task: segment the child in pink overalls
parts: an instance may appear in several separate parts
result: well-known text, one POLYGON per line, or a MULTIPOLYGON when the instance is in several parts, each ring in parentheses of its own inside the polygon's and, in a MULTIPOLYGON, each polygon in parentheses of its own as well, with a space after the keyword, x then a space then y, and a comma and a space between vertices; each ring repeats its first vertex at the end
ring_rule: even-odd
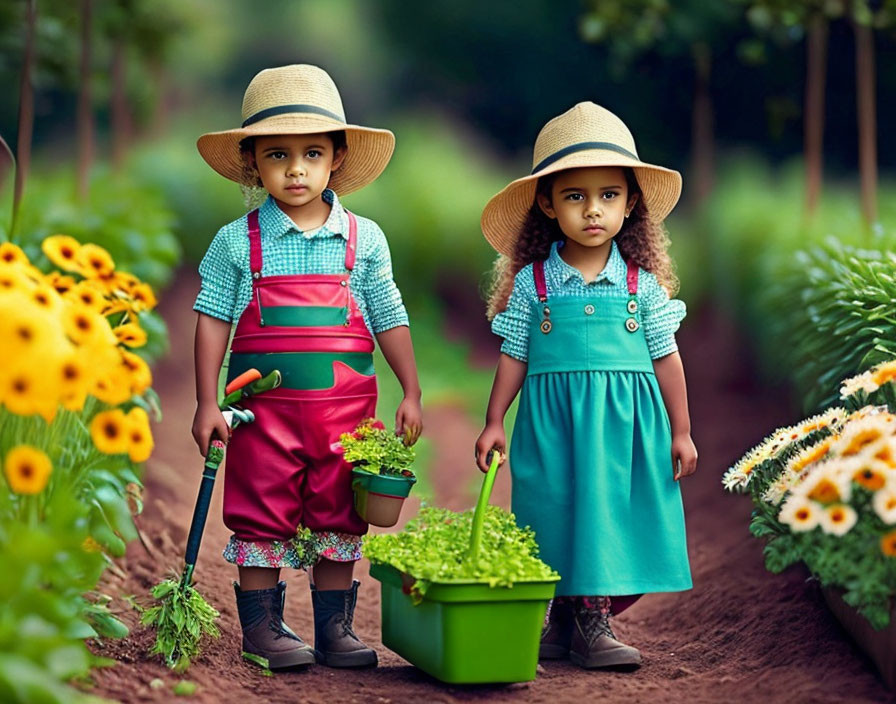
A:
POLYGON ((395 141, 392 132, 346 124, 339 92, 328 74, 316 66, 294 65, 261 71, 251 82, 244 96, 241 128, 203 135, 197 143, 201 155, 216 171, 246 187, 263 187, 269 194, 263 205, 219 230, 200 266, 202 286, 193 309, 199 311, 195 347, 198 404, 192 434, 204 453, 213 434, 225 438, 230 433, 217 404, 217 380, 234 323, 228 378, 255 367, 264 374, 277 368, 284 378, 281 387, 244 402, 257 419, 236 429, 230 438, 225 473, 224 522, 234 533, 223 555, 239 569, 239 584, 234 584, 243 636, 242 650, 266 658, 273 669, 320 662, 332 667, 372 666, 377 654, 358 639, 351 628, 358 585, 352 575, 368 525, 353 510, 350 469, 339 451, 339 436, 375 414, 377 389, 373 366, 374 335, 405 393, 396 413, 396 430, 415 443, 422 429, 419 385, 405 308, 393 279, 388 245, 378 225, 344 210, 337 197, 366 186, 382 172, 391 157, 395 141), (278 579, 281 567, 310 568, 315 630, 315 649, 304 643, 282 620, 286 584, 278 579))

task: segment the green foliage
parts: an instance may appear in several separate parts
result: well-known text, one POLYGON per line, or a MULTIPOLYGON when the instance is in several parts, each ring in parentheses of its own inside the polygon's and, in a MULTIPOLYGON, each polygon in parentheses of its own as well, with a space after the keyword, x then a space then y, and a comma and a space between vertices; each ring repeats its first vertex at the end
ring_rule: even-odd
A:
POLYGON ((161 654, 167 666, 179 672, 184 671, 199 653, 201 641, 204 636, 216 638, 221 636, 215 622, 220 615, 199 593, 192 585, 182 585, 178 579, 172 578, 162 582, 153 588, 152 595, 159 603, 144 610, 141 617, 141 624, 156 629, 157 637, 150 654, 161 654))
POLYGON ((341 434, 340 440, 345 460, 360 469, 374 474, 397 475, 408 473, 416 455, 414 449, 404 443, 403 438, 386 429, 381 422, 369 418, 364 420, 352 432, 341 434))
POLYGON ((695 224, 708 242, 708 265, 714 298, 732 311, 757 352, 763 375, 776 382, 792 382, 807 411, 829 404, 836 392, 834 382, 895 354, 893 316, 885 309, 896 291, 892 271, 894 259, 888 252, 896 241, 896 199, 881 198, 881 224, 870 234, 862 222, 857 195, 847 188, 827 188, 815 217, 808 221, 802 209, 802 172, 796 167, 775 172, 759 162, 742 158, 726 167, 712 199, 695 224))
POLYGON ((414 519, 399 533, 366 536, 364 540, 364 554, 373 563, 387 564, 417 579, 413 588, 422 596, 431 582, 473 581, 485 583, 491 586, 512 586, 515 582, 547 580, 557 576, 555 572, 537 557, 538 548, 532 530, 517 526, 514 515, 498 507, 489 505, 485 511, 482 540, 478 557, 475 562, 468 559, 474 510, 458 513, 434 507, 424 507, 414 519))
MULTIPOLYGON (((12 240, 21 246, 35 264, 44 269, 47 263, 40 249, 40 243, 48 236, 60 233, 70 235, 82 243, 91 242, 104 247, 112 256, 118 269, 128 271, 158 290, 168 282, 180 257, 180 248, 172 232, 173 216, 158 190, 132 179, 127 174, 98 171, 93 176, 89 200, 85 203, 79 202, 72 176, 66 171, 47 172, 39 171, 30 175, 22 204, 16 233, 12 233, 12 240)), ((0 236, 8 240, 11 234, 5 230, 0 236)))

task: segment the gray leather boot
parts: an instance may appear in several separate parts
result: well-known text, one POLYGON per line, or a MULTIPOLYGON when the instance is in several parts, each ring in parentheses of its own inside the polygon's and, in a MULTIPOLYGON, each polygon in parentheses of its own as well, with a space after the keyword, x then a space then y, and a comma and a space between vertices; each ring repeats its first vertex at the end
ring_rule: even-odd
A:
POLYGON ((281 580, 275 588, 243 591, 234 583, 239 618, 243 634, 242 647, 244 651, 268 659, 270 670, 311 664, 315 662, 314 650, 289 628, 282 620, 286 583, 281 580))
POLYGON ((539 659, 562 659, 569 656, 570 647, 573 631, 573 600, 569 597, 557 597, 551 601, 547 618, 542 630, 539 649, 539 659))
POLYGON ((641 656, 638 650, 619 641, 610 626, 610 597, 577 598, 574 613, 574 625, 569 657, 573 663, 586 669, 609 667, 638 667, 641 662, 641 656))
POLYGON ((311 590, 315 627, 315 648, 319 662, 330 667, 343 668, 377 666, 377 653, 360 641, 353 631, 352 625, 359 581, 354 580, 351 588, 347 590, 318 590, 312 585, 311 590))

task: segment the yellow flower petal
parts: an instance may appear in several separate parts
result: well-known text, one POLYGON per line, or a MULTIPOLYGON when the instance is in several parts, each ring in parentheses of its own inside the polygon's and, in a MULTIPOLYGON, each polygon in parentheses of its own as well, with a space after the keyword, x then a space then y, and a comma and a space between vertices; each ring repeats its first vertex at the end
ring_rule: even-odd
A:
POLYGON ((25 264, 29 263, 28 257, 20 247, 10 242, 4 242, 0 244, 0 265, 25 264))
POLYGON ((125 349, 121 349, 123 363, 130 373, 131 383, 131 391, 135 394, 141 394, 151 386, 152 382, 152 373, 146 361, 136 354, 125 349))
POLYGON ((136 323, 128 323, 115 327, 113 331, 116 337, 121 343, 131 347, 139 347, 145 344, 147 340, 147 333, 136 323))
POLYGON ((143 408, 133 407, 127 415, 129 444, 128 453, 132 462, 144 462, 150 457, 154 445, 147 414, 143 408))

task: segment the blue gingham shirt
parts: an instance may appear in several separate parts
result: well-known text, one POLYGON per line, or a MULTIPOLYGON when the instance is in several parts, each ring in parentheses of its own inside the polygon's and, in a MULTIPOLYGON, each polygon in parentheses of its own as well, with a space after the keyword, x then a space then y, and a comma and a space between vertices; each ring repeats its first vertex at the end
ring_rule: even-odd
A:
MULTIPOLYGON (((325 189, 323 199, 331 205, 331 211, 325 223, 314 231, 302 232, 269 196, 259 210, 263 264, 261 276, 312 274, 334 274, 344 272, 346 241, 348 237, 348 222, 344 209, 333 190, 325 189)), ((200 264, 201 287, 193 310, 230 322, 237 321, 251 299, 252 293, 247 217, 243 216, 220 229, 200 264)), ((350 276, 350 286, 368 328, 375 334, 403 325, 408 325, 408 317, 399 291, 393 279, 390 253, 385 235, 376 223, 357 215, 357 258, 350 276)))
MULTIPOLYGON (((627 266, 618 250, 616 243, 612 242, 610 255, 603 271, 591 282, 586 284, 581 273, 562 259, 559 254, 560 242, 554 242, 544 268, 549 298, 566 296, 627 297, 627 266)), ((651 358, 658 359, 678 350, 674 335, 686 313, 685 302, 670 298, 652 273, 640 269, 637 295, 643 328, 651 358)), ((523 362, 528 360, 528 345, 532 312, 531 301, 538 301, 532 265, 528 264, 516 275, 512 292, 506 310, 495 316, 492 323, 492 332, 504 338, 501 348, 502 352, 523 362)))

